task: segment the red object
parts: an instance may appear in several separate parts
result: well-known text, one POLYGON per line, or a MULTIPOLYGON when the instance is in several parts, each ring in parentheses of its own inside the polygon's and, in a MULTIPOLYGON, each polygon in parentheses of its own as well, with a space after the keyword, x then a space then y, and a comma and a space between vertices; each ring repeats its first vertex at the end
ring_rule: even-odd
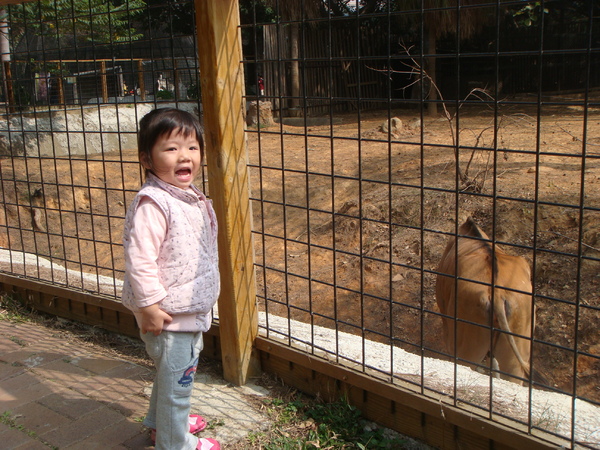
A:
POLYGON ((259 91, 260 95, 264 95, 264 91, 265 87, 264 86, 264 82, 263 77, 259 76, 258 79, 258 83, 259 91))

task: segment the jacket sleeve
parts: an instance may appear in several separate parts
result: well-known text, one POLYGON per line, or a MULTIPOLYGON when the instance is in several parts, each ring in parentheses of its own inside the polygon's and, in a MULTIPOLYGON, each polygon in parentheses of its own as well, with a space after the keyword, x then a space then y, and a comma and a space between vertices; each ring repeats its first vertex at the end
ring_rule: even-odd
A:
POLYGON ((137 306, 141 308, 149 306, 162 300, 166 297, 167 293, 160 281, 157 262, 161 245, 165 238, 167 230, 167 221, 165 215, 155 202, 148 197, 144 197, 140 202, 133 216, 130 233, 130 240, 127 252, 125 254, 125 266, 137 306))

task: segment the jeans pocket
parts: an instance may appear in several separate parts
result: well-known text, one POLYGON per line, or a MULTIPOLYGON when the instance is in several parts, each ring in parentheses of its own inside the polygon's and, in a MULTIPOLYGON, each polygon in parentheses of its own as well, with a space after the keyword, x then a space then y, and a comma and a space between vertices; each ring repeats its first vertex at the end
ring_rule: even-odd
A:
POLYGON ((142 340, 145 344, 145 348, 148 355, 155 361, 161 356, 162 350, 161 339, 162 341, 162 335, 156 336, 152 333, 146 333, 144 334, 140 334, 142 340))

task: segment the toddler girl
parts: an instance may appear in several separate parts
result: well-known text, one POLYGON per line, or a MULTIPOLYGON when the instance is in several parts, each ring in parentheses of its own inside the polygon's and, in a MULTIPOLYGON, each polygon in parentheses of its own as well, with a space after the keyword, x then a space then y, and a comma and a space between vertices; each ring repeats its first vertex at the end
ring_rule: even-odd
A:
POLYGON ((146 350, 155 363, 157 371, 151 394, 149 410, 143 423, 149 428, 157 450, 217 450, 221 447, 216 440, 197 437, 193 434, 205 428, 207 424, 201 416, 190 415, 190 400, 199 354, 203 347, 202 334, 211 326, 211 310, 217 299, 220 288, 217 246, 217 220, 210 201, 192 183, 203 165, 204 147, 200 124, 194 116, 178 109, 167 108, 153 110, 141 119, 138 137, 138 156, 146 175, 146 181, 134 199, 126 214, 123 240, 125 253, 125 278, 122 296, 123 304, 134 312, 146 350))

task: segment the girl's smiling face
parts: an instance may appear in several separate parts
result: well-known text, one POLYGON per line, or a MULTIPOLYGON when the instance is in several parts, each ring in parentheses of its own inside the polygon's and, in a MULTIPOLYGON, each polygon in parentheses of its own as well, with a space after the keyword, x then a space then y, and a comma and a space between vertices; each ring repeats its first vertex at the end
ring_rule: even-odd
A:
POLYGON ((152 148, 149 161, 145 157, 141 162, 144 167, 150 170, 159 178, 163 181, 182 189, 188 188, 193 182, 200 170, 202 162, 200 143, 194 133, 185 137, 179 128, 168 134, 159 137, 152 148))

